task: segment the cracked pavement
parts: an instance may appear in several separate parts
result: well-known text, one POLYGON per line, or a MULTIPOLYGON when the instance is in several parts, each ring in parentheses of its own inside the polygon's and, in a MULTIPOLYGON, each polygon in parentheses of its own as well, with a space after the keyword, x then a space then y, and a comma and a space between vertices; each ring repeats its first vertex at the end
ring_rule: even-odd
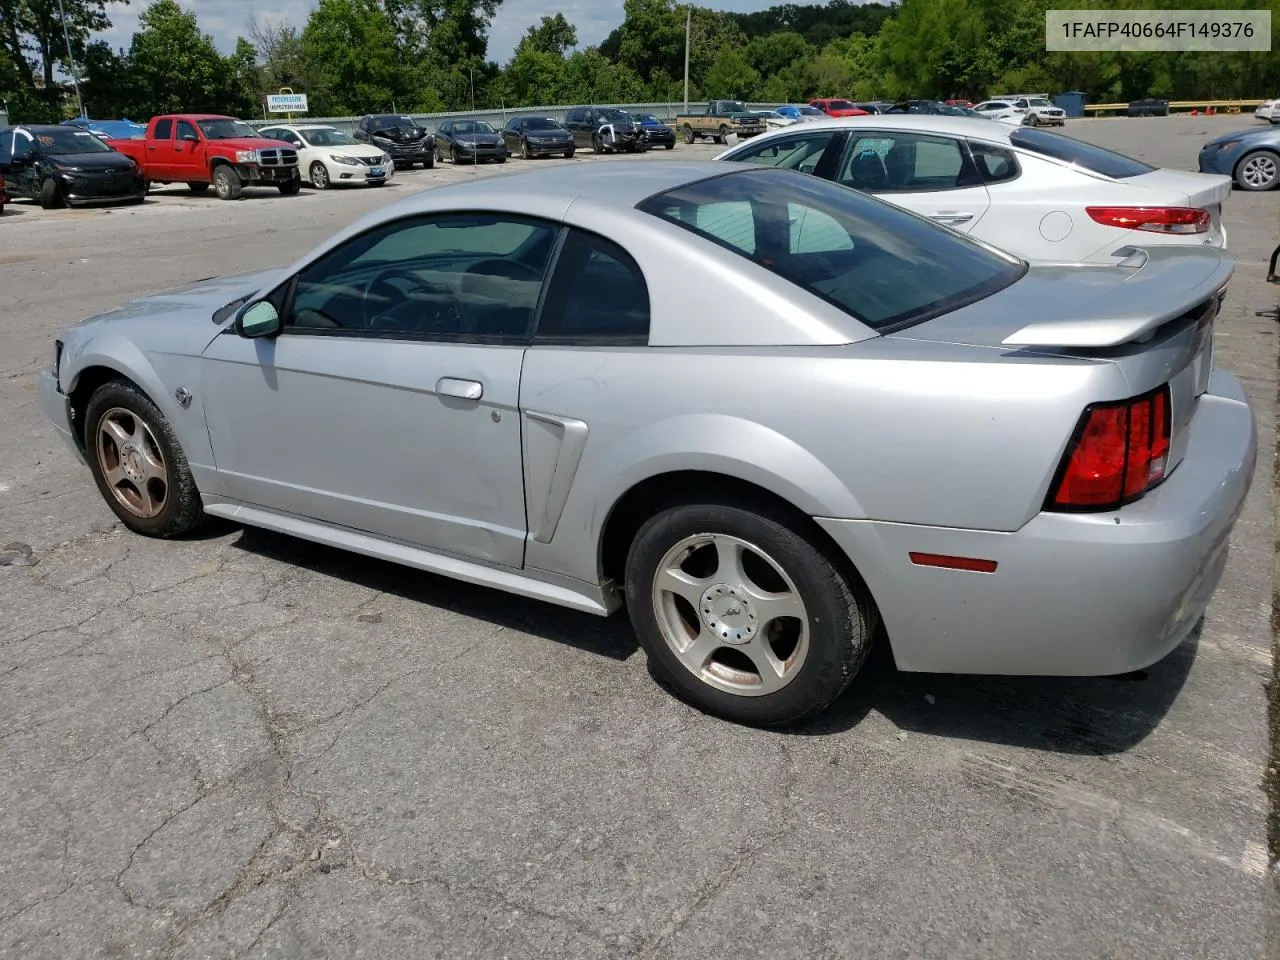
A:
MULTIPOLYGON (((366 210, 428 185, 473 173, 448 169, 405 173, 389 188, 282 197, 262 192, 229 204, 166 187, 141 208, 49 212, 18 202, 0 222, 0 398, 4 447, 23 453, 0 464, 0 544, 27 543, 37 563, 0 568, 0 956, 20 958, 516 957, 755 958, 1241 958, 1262 955, 1268 866, 1264 831, 1265 681, 1270 676, 1276 359, 1275 290, 1263 282, 1280 196, 1234 193, 1224 211, 1237 270, 1217 333, 1217 362, 1242 377, 1259 421, 1261 459, 1223 583, 1200 631, 1140 679, 1019 680, 898 674, 882 650, 831 713, 790 734, 746 730, 689 711, 654 684, 623 617, 605 621, 219 521, 185 542, 150 541, 124 532, 37 410, 33 376, 61 326, 129 299, 202 277, 288 262, 366 210)), ((1253 121, 1221 117, 1077 122, 1067 132, 1166 165, 1190 169, 1205 138, 1253 121)), ((713 156, 717 148, 680 146, 668 157, 713 156)))

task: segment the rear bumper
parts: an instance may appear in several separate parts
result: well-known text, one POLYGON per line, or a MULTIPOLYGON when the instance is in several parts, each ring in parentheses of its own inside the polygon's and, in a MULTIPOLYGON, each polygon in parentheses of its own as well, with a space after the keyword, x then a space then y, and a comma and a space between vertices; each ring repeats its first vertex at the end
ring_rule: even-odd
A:
POLYGON ((72 419, 70 398, 59 391, 57 381, 52 371, 43 368, 37 374, 37 390, 40 407, 44 415, 52 424, 55 430, 63 439, 75 457, 81 462, 85 462, 83 453, 75 441, 72 432, 72 419))
POLYGON ((818 520, 857 565, 879 605, 898 666, 907 671, 1023 675, 1107 675, 1137 670, 1161 659, 1189 634, 1205 612, 1226 564, 1228 540, 1252 481, 1257 455, 1256 427, 1238 380, 1218 370, 1192 421, 1186 455, 1166 481, 1143 499, 1109 514, 1039 514, 1014 534, 864 521, 818 520), (909 558, 910 551, 995 560, 999 566, 989 574, 914 565, 909 558))

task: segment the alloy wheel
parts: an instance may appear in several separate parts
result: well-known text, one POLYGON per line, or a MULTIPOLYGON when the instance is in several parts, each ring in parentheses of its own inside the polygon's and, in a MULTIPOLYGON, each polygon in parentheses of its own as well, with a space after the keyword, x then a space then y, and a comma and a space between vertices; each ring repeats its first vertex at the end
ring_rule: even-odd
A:
POLYGON ((793 680, 805 664, 809 651, 809 620, 806 606, 793 580, 776 560, 757 546, 739 538, 723 534, 699 534, 682 539, 669 549, 658 565, 652 584, 652 603, 662 637, 683 666, 702 681, 718 689, 741 696, 761 696, 777 692, 793 680))
POLYGON ((1241 166, 1239 177, 1248 186, 1255 189, 1263 187, 1271 183, 1276 179, 1278 171, 1277 162, 1275 158, 1265 154, 1261 154, 1250 158, 1241 166))
POLYGON ((103 475, 116 500, 133 515, 145 519, 157 516, 166 506, 169 487, 168 473, 161 450, 151 429, 137 414, 123 407, 112 407, 101 417, 98 424, 95 451, 103 475))

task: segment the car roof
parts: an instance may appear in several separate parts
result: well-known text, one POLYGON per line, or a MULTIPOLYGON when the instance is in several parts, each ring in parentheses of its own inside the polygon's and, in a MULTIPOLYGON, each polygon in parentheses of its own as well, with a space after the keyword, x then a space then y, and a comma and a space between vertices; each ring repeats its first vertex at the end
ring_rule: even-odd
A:
POLYGON ((337 129, 330 124, 316 123, 293 123, 285 122, 283 123, 268 123, 260 125, 260 129, 278 129, 301 130, 337 129))
MULTIPOLYGON (((806 123, 802 129, 805 134, 830 128, 837 129, 869 127, 880 129, 900 129, 947 134, 981 140, 1009 142, 1010 127, 987 118, 980 117, 916 114, 884 114, 816 120, 806 123)), ((794 128, 785 128, 780 131, 763 135, 767 137, 796 135, 794 128)), ((760 138, 756 137, 749 142, 759 142, 760 138)))

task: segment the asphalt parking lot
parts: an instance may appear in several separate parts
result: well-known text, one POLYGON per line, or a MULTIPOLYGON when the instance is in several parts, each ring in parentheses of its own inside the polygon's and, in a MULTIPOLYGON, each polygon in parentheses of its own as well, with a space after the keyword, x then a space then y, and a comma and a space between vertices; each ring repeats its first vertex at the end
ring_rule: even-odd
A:
MULTIPOLYGON (((262 532, 216 523, 194 540, 160 543, 126 533, 38 413, 34 379, 62 325, 187 281, 289 262, 364 211, 455 177, 518 173, 518 160, 502 166, 403 171, 389 187, 284 196, 255 190, 233 204, 164 187, 140 207, 47 212, 20 201, 0 221, 0 450, 0 547, 0 564, 0 597, 0 957, 174 957, 853 958, 1239 958, 1263 956, 1266 935, 1266 681, 1270 674, 1277 326, 1277 289, 1264 283, 1267 256, 1280 237, 1280 194, 1233 193, 1224 211, 1237 269, 1217 332, 1216 362, 1242 377, 1259 421, 1260 460, 1223 583, 1201 629, 1143 675, 1117 679, 1023 680, 898 674, 882 651, 830 714, 789 734, 744 729, 691 712, 654 684, 624 618, 603 621, 262 532)), ((1180 118, 1075 122, 1066 132, 1162 165, 1193 170, 1200 143, 1252 117, 1180 118)), ((712 156, 722 147, 681 145, 645 160, 712 156)))

